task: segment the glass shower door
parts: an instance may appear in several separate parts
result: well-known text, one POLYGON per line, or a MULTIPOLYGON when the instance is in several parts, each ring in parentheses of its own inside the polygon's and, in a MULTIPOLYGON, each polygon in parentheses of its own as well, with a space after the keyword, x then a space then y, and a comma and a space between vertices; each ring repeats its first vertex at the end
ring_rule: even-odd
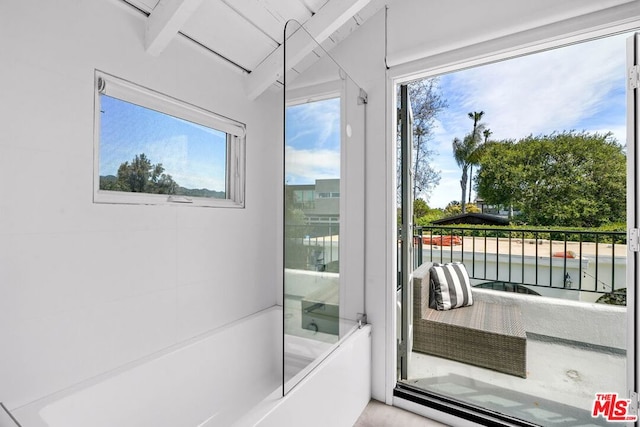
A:
POLYGON ((347 74, 297 22, 290 21, 285 28, 284 107, 285 126, 284 143, 284 282, 283 286, 284 364, 284 393, 288 392, 334 349, 358 324, 364 314, 364 214, 364 106, 366 95, 347 74), (348 158, 349 168, 344 167, 348 158))

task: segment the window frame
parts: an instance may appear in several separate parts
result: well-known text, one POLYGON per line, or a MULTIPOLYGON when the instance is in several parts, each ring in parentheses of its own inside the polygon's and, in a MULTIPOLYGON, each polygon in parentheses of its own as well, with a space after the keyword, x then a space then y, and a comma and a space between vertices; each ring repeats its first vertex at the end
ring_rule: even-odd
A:
POLYGON ((245 173, 246 125, 170 96, 95 69, 94 88, 94 143, 93 202, 98 204, 161 205, 204 207, 245 208, 245 173), (101 94, 180 119, 195 123, 226 134, 225 199, 204 197, 100 190, 100 172, 101 94))

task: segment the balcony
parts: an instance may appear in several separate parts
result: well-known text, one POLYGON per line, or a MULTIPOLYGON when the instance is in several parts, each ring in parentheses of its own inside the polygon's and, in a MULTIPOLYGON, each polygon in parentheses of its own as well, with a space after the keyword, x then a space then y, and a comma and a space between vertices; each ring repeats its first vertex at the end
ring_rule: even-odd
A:
POLYGON ((416 352, 411 354, 407 384, 425 390, 542 425, 607 425, 603 418, 593 419, 591 415, 595 393, 614 392, 627 396, 626 349, 627 311, 625 306, 599 303, 626 287, 626 233, 597 233, 581 231, 542 232, 538 230, 505 229, 498 231, 492 228, 438 228, 417 229, 414 245, 417 263, 460 261, 464 263, 472 279, 474 300, 519 307, 526 335, 526 379, 472 365, 416 352), (500 284, 513 292, 498 291, 479 287, 500 284))

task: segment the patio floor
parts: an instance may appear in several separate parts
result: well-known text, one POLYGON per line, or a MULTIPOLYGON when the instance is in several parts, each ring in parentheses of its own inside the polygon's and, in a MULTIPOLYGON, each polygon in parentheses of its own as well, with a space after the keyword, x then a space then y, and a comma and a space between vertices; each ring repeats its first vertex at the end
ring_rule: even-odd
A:
POLYGON ((527 337, 527 379, 521 378, 449 360, 414 352, 409 364, 409 378, 406 383, 431 391, 537 423, 541 425, 576 426, 587 426, 608 425, 602 418, 594 419, 591 414, 595 393, 616 392, 626 397, 626 356, 618 352, 585 347, 565 342, 555 342, 539 337, 527 337))

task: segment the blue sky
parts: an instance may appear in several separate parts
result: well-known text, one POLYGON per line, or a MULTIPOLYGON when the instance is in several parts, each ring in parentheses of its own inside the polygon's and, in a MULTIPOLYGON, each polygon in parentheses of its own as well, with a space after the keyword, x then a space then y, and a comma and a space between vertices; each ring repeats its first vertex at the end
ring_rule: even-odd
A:
POLYGON ((466 114, 475 111, 484 111, 483 123, 493 132, 490 138, 496 140, 521 138, 531 134, 538 135, 566 130, 612 132, 620 143, 624 145, 626 140, 625 59, 626 34, 544 52, 441 76, 440 83, 443 96, 450 106, 439 115, 434 138, 430 142, 432 149, 438 153, 433 162, 442 174, 440 185, 436 187, 428 201, 431 207, 445 207, 451 200, 459 200, 461 196, 460 183, 461 171, 453 159, 451 144, 455 137, 462 138, 471 131, 473 123, 466 114))
MULTIPOLYGON (((455 137, 462 138, 471 131, 472 122, 466 114, 475 111, 485 111, 483 122, 492 132, 491 138, 495 140, 513 139, 568 130, 600 132, 611 132, 623 146, 626 139, 625 59, 626 39, 630 34, 624 34, 513 59, 440 76, 440 84, 443 96, 450 106, 438 116, 433 138, 429 143, 436 154, 432 162, 441 173, 441 180, 428 199, 429 206, 444 208, 451 200, 460 200, 461 192, 459 183, 461 171, 453 159, 451 144, 455 137)), ((338 99, 289 107, 287 113, 286 180, 288 184, 309 184, 320 178, 339 178, 340 105, 338 99)))
POLYGON ((144 153, 153 164, 162 163, 166 173, 170 174, 179 185, 188 188, 206 188, 210 190, 225 191, 226 139, 225 133, 113 98, 101 94, 100 175, 116 175, 121 163, 132 160, 134 156, 144 153))
POLYGON ((327 99, 288 107, 286 117, 285 182, 290 185, 307 184, 314 184, 316 179, 340 178, 340 98, 327 99))

